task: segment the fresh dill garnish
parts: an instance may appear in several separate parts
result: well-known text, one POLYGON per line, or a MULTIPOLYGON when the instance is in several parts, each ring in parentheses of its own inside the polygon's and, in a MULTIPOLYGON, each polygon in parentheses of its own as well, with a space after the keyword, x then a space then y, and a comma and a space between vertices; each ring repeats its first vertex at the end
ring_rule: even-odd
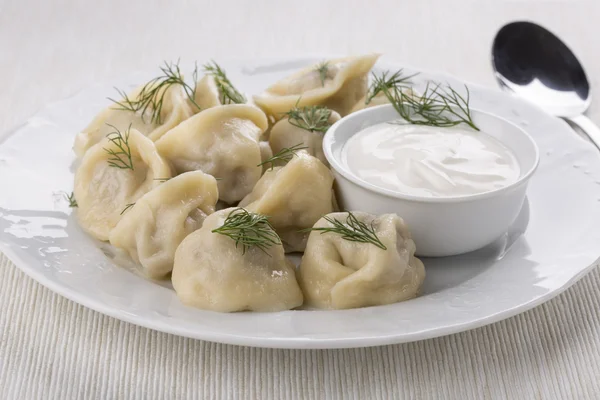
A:
POLYGON ((281 245, 281 240, 268 220, 267 216, 262 215, 250 212, 243 208, 236 208, 229 213, 222 226, 216 229, 211 232, 227 236, 234 240, 236 248, 241 245, 243 255, 249 248, 255 247, 267 254, 267 249, 273 245, 281 245))
POLYGON ((329 121, 332 111, 324 106, 305 106, 300 109, 297 105, 292 109, 284 114, 288 119, 289 123, 297 127, 313 132, 319 132, 324 133, 331 127, 331 123, 329 121))
POLYGON ((356 218, 352 212, 349 211, 345 222, 346 223, 325 215, 324 219, 334 226, 330 227, 310 228, 301 231, 321 231, 321 234, 330 233, 335 233, 340 235, 344 239, 349 241, 372 244, 384 250, 387 250, 387 248, 376 235, 375 230, 372 224, 369 226, 356 218))
POLYGON ((401 118, 411 124, 441 127, 452 127, 463 123, 478 131, 479 129, 472 120, 471 112, 469 106, 470 95, 468 88, 465 84, 466 96, 462 96, 450 86, 442 87, 440 83, 434 84, 428 83, 425 90, 421 96, 415 96, 411 93, 405 93, 401 87, 388 88, 384 86, 382 90, 401 118))
POLYGON ((388 77, 389 71, 382 72, 380 76, 376 75, 373 71, 372 76, 372 82, 367 92, 367 96, 365 98, 365 104, 369 104, 378 94, 382 93, 384 88, 390 89, 400 87, 404 87, 412 84, 411 78, 419 74, 415 73, 411 75, 404 75, 403 69, 400 69, 388 77))
POLYGON ((66 199, 69 203, 69 207, 74 208, 74 207, 78 207, 78 204, 74 196, 74 193, 72 192, 69 194, 65 192, 64 195, 66 199))
POLYGON ((273 169, 277 161, 287 162, 291 161, 298 151, 309 148, 307 146, 303 146, 302 142, 291 147, 282 149, 270 158, 264 161, 256 166, 262 166, 266 164, 271 164, 269 169, 273 169))
POLYGON ((225 71, 213 60, 211 63, 206 63, 203 67, 205 73, 212 76, 214 79, 221 96, 220 100, 222 104, 243 104, 247 101, 244 95, 235 88, 227 76, 225 71))
POLYGON ((315 70, 319 73, 319 77, 322 85, 324 87, 328 72, 329 67, 329 63, 326 61, 324 61, 316 65, 315 70))
POLYGON ((107 161, 110 166, 122 169, 129 169, 134 170, 133 162, 129 142, 131 124, 127 129, 123 135, 114 125, 106 124, 116 130, 108 134, 107 137, 112 144, 117 148, 117 152, 112 148, 103 148, 111 156, 107 161))
MULTIPOLYGON (((164 97, 170 87, 174 85, 181 85, 183 88, 190 102, 200 109, 195 100, 196 88, 196 83, 193 87, 185 82, 179 66, 179 60, 175 63, 168 63, 165 61, 163 66, 159 67, 162 73, 162 75, 152 79, 145 84, 135 98, 131 98, 122 90, 115 88, 123 100, 118 101, 111 98, 107 98, 116 104, 120 110, 135 112, 141 111, 141 116, 143 120, 146 116, 146 112, 151 112, 150 122, 158 124, 162 122, 161 115, 164 102, 164 97)), ((197 65, 192 74, 195 83, 197 81, 198 71, 197 65)))
POLYGON ((124 209, 121 211, 120 215, 122 215, 136 204, 135 201, 134 203, 130 203, 126 205, 124 209))

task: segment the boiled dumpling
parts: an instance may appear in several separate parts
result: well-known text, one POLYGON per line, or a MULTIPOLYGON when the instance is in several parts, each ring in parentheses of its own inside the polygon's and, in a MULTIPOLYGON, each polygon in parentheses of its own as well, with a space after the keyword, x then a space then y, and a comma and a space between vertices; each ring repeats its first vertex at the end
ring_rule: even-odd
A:
POLYGON ((418 74, 408 75, 401 69, 393 73, 390 71, 384 71, 378 74, 372 73, 372 81, 366 94, 353 108, 352 113, 365 108, 386 104, 390 102, 386 93, 394 95, 398 89, 404 94, 413 98, 417 98, 418 94, 412 87, 412 78, 418 74))
POLYGON ((261 155, 261 162, 263 165, 263 172, 267 170, 269 167, 268 160, 270 160, 273 156, 273 152, 268 141, 260 141, 259 143, 261 155))
POLYGON ((304 251, 309 232, 298 232, 303 229, 310 228, 324 215, 333 211, 333 177, 329 169, 316 158, 300 150, 287 165, 268 170, 258 182, 251 193, 239 203, 240 207, 245 207, 251 211, 269 216, 269 220, 281 238, 287 252, 304 251))
POLYGON ((202 79, 198 80, 197 87, 195 98, 196 103, 200 106, 202 110, 222 105, 218 88, 215 81, 214 77, 209 75, 205 75, 202 79))
POLYGON ((176 248, 187 235, 200 228, 206 217, 214 212, 218 196, 217 183, 213 177, 200 171, 194 171, 182 174, 166 181, 143 196, 126 212, 110 234, 110 242, 113 246, 126 250, 135 261, 140 263, 145 273, 151 278, 160 278, 171 272, 176 248))
MULTIPOLYGON (((136 112, 122 109, 118 104, 112 104, 95 117, 89 125, 80 133, 76 137, 74 147, 75 154, 80 157, 92 146, 100 141, 115 128, 123 131, 130 127, 142 133, 154 142, 170 129, 199 111, 189 100, 184 88, 180 85, 172 85, 160 92, 157 97, 163 99, 159 120, 152 117, 153 110, 150 106, 144 113, 140 111, 136 112)), ((150 89, 144 84, 127 97, 135 101, 143 90, 150 89)), ((122 99, 118 101, 125 102, 122 99)))
POLYGON ((376 95, 366 104, 366 97, 363 97, 353 108, 351 112, 359 111, 363 109, 372 107, 385 104, 389 104, 389 101, 384 92, 381 92, 376 95))
POLYGON ((378 58, 378 54, 371 54, 362 56, 341 58, 328 61, 308 67, 288 77, 281 80, 268 88, 265 93, 254 97, 255 102, 269 114, 278 119, 282 118, 283 114, 295 107, 322 105, 336 111, 342 116, 347 115, 358 101, 366 94, 368 87, 368 74, 378 58))
POLYGON ((219 198, 229 204, 241 199, 252 190, 262 173, 259 137, 267 127, 267 120, 265 115, 258 107, 242 104, 229 105, 214 107, 197 114, 166 133, 156 144, 160 153, 170 161, 178 173, 199 170, 218 178, 219 198))
POLYGON ((75 175, 75 184, 74 193, 78 206, 77 215, 81 226, 91 235, 100 240, 108 240, 110 231, 116 226, 126 208, 152 189, 160 184, 159 179, 167 179, 171 177, 172 173, 168 162, 159 155, 152 141, 134 128, 123 131, 117 131, 113 132, 86 152, 75 175))
POLYGON ((235 104, 242 104, 247 102, 245 96, 234 87, 224 71, 217 63, 213 62, 204 66, 204 71, 206 74, 197 84, 195 96, 196 104, 203 110, 220 105, 235 104))
POLYGON ((275 234, 263 217, 238 208, 229 208, 215 213, 206 218, 202 227, 185 238, 176 251, 172 278, 173 286, 178 296, 184 304, 203 309, 223 312, 248 311, 279 311, 291 309, 300 306, 303 302, 303 297, 296 279, 294 265, 285 258, 284 251, 275 234), (234 239, 236 234, 253 235, 250 231, 235 231, 234 224, 230 223, 234 218, 243 225, 255 229, 270 240, 269 244, 262 247, 253 246, 247 247, 234 239), (213 230, 220 229, 221 234, 213 230), (232 237, 221 233, 229 233, 232 237))
MULTIPOLYGON (((351 112, 359 111, 363 109, 385 104, 389 104, 390 102, 384 91, 380 91, 372 97, 370 98, 366 96, 361 99, 354 107, 351 112)), ((408 87, 406 88, 401 88, 402 92, 407 95, 411 96, 415 98, 419 96, 414 89, 408 87)))
POLYGON ((269 140, 273 153, 277 153, 286 148, 291 148, 298 145, 305 148, 308 153, 316 157, 327 166, 329 165, 324 155, 322 143, 324 134, 330 126, 341 118, 339 114, 324 107, 312 106, 311 107, 295 108, 282 119, 277 122, 272 128, 269 140))
POLYGON ((320 308, 333 309, 344 309, 387 304, 407 300, 416 297, 425 277, 424 264, 414 256, 415 246, 408 228, 401 218, 394 214, 386 214, 378 217, 362 212, 350 213, 333 213, 319 220, 313 228, 299 270, 299 280, 308 305, 320 308), (349 241, 345 234, 355 239, 359 238, 368 242, 349 241))

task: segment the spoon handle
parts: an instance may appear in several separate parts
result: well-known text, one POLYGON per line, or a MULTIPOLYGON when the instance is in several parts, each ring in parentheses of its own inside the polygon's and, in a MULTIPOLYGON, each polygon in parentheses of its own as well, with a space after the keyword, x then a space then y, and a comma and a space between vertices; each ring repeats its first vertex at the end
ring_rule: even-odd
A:
POLYGON ((570 121, 579 127, 600 150, 600 128, 592 121, 584 115, 577 115, 579 116, 565 118, 570 121))

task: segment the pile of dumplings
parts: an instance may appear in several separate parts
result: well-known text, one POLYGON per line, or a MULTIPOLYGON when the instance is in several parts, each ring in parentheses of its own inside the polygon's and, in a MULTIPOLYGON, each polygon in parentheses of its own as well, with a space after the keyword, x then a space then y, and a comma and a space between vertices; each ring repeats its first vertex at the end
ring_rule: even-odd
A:
POLYGON ((334 193, 334 179, 322 149, 322 138, 327 128, 340 118, 364 107, 384 103, 386 98, 378 97, 369 105, 365 104, 369 74, 379 55, 366 55, 329 60, 318 65, 311 65, 276 83, 249 100, 236 89, 217 65, 219 74, 208 72, 192 86, 177 83, 154 88, 152 82, 140 87, 100 113, 75 139, 74 150, 79 159, 74 186, 78 223, 91 237, 108 242, 131 257, 147 277, 154 279, 170 279, 179 298, 184 304, 202 309, 223 312, 250 311, 279 311, 297 308, 344 309, 393 303, 416 297, 424 280, 424 265, 415 256, 415 244, 406 225, 399 216, 392 214, 376 216, 360 212, 339 212, 334 193), (222 233, 229 220, 240 213, 261 221, 270 239, 261 245, 241 244, 239 237, 222 233), (347 223, 350 218, 371 229, 379 244, 349 239, 334 229, 347 223), (302 124, 302 112, 322 112, 321 127, 302 124), (294 252, 304 252, 298 269, 285 255, 294 252), (133 108, 149 93, 149 89, 156 89, 148 107, 133 108))

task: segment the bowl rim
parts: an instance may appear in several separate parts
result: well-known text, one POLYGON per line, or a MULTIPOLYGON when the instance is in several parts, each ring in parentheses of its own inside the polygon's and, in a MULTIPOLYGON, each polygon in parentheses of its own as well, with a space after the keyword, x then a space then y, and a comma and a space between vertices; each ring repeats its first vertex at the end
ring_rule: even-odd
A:
MULTIPOLYGON (((397 199, 415 202, 430 203, 453 203, 466 202, 491 198, 510 191, 522 185, 527 183, 539 166, 540 158, 539 148, 537 144, 525 129, 510 121, 495 114, 475 108, 470 108, 471 112, 488 115, 516 128, 532 145, 534 150, 534 161, 531 167, 515 181, 506 186, 485 192, 474 194, 457 196, 439 197, 430 197, 407 194, 376 186, 357 177, 343 165, 341 161, 334 157, 332 148, 335 142, 334 138, 338 129, 344 124, 351 119, 364 119, 369 115, 385 108, 392 108, 392 104, 384 104, 367 108, 350 114, 342 118, 335 123, 328 129, 323 138, 323 150, 325 156, 333 170, 349 181, 371 192, 397 199)), ((345 146, 347 139, 340 145, 345 146)))

